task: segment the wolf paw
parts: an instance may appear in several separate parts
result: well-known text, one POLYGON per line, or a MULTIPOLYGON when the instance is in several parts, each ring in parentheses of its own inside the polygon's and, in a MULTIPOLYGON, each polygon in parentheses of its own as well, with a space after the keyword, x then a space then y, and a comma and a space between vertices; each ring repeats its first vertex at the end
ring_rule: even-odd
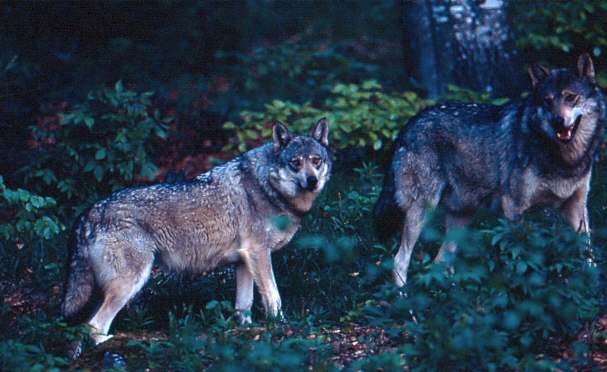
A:
POLYGON ((590 256, 586 258, 586 265, 590 268, 595 269, 597 268, 597 264, 593 257, 591 256, 590 256))
POLYGON ((280 310, 277 315, 276 319, 281 323, 288 323, 288 322, 282 310, 280 310))
MULTIPOLYGON (((398 290, 398 292, 397 296, 403 298, 408 298, 408 296, 404 286, 398 290)), ((418 323, 415 313, 412 309, 409 309, 408 311, 412 321, 416 324, 418 323)))
POLYGON ((268 320, 271 322, 280 324, 284 324, 288 323, 288 322, 282 310, 279 310, 274 316, 270 315, 268 316, 268 320))
POLYGON ((588 242, 586 245, 584 253, 586 263, 589 268, 596 268, 597 266, 594 256, 593 250, 591 244, 588 242))
POLYGON ((251 324, 252 320, 251 311, 245 310, 236 310, 234 315, 237 322, 242 326, 251 324))
POLYGON ((120 354, 113 352, 104 352, 103 363, 103 369, 125 369, 127 366, 126 359, 120 354))
POLYGON ((81 356, 83 349, 83 342, 82 340, 78 340, 70 343, 67 348, 66 355, 70 360, 77 360, 81 356))

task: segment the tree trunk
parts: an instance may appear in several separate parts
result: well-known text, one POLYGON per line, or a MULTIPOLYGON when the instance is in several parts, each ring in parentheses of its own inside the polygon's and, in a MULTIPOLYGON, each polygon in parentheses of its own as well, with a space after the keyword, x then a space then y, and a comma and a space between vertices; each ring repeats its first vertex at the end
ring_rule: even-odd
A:
POLYGON ((523 72, 515 49, 508 17, 510 0, 402 0, 402 21, 404 34, 405 64, 413 83, 427 92, 430 97, 436 97, 446 92, 448 83, 480 91, 485 91, 497 96, 514 96, 521 93, 523 72))

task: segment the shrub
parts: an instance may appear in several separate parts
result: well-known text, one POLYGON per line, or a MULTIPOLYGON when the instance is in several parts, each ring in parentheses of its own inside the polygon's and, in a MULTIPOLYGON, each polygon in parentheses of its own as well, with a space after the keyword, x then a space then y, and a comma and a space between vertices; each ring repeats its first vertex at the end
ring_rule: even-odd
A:
POLYGON ((344 54, 340 49, 339 45, 314 42, 308 42, 304 40, 295 39, 286 41, 270 47, 258 47, 247 53, 233 53, 219 52, 217 56, 235 66, 226 71, 226 75, 233 77, 234 82, 244 99, 242 103, 246 107, 258 107, 272 97, 282 97, 287 100, 299 102, 318 99, 324 97, 338 81, 354 82, 377 75, 379 69, 377 65, 363 62, 358 58, 344 54))
POLYGON ((431 101, 423 99, 413 92, 395 93, 385 93, 378 81, 368 80, 360 84, 336 84, 331 91, 330 96, 318 105, 310 103, 299 104, 287 101, 275 100, 266 105, 264 112, 246 111, 241 112, 242 124, 238 126, 231 122, 224 124, 225 129, 236 130, 236 142, 239 151, 244 151, 271 137, 271 126, 268 120, 277 120, 288 123, 290 129, 296 132, 306 131, 319 117, 327 117, 331 130, 331 141, 335 148, 342 149, 356 147, 372 150, 379 150, 388 147, 396 137, 405 122, 423 108, 431 104, 431 101))
POLYGON ((230 316, 226 319, 225 314, 231 314, 233 310, 229 302, 210 301, 205 309, 194 315, 191 308, 187 308, 182 317, 177 317, 174 312, 169 314, 169 339, 165 341, 146 343, 138 341, 130 341, 128 346, 142 350, 146 355, 145 367, 156 368, 162 367, 179 370, 197 370, 208 367, 212 370, 283 370, 292 368, 301 369, 312 362, 322 365, 327 363, 312 358, 315 356, 324 357, 327 348, 318 341, 313 341, 298 337, 286 339, 282 328, 271 325, 261 333, 249 331, 245 328, 231 329, 234 325, 230 316))
POLYGON ((154 177, 157 169, 150 156, 153 138, 167 138, 167 125, 171 119, 161 117, 158 111, 153 109, 151 100, 152 92, 138 93, 125 88, 121 82, 117 82, 113 88, 104 88, 90 93, 84 103, 76 105, 72 110, 59 114, 59 123, 45 123, 32 127, 33 145, 36 149, 32 162, 22 170, 26 177, 26 182, 36 190, 46 190, 64 202, 81 210, 102 196, 132 183, 135 179, 149 180, 154 177))
POLYGON ((522 2, 515 5, 516 22, 512 22, 517 35, 517 46, 524 49, 528 48, 538 51, 560 51, 566 53, 582 51, 593 51, 598 58, 607 46, 607 39, 604 35, 607 13, 607 2, 594 0, 581 2, 547 2, 539 6, 530 2, 522 2))
POLYGON ((403 296, 392 286, 385 286, 376 296, 377 302, 366 306, 367 315, 372 323, 386 326, 394 333, 398 333, 403 322, 410 337, 401 348, 412 370, 432 370, 451 365, 458 370, 473 370, 484 367, 490 370, 569 368, 577 362, 585 362, 585 345, 580 343, 574 345, 577 352, 574 359, 557 364, 556 357, 563 342, 570 342, 586 323, 590 323, 598 310, 597 272, 586 264, 584 258, 585 243, 569 229, 555 227, 545 228, 536 223, 528 222, 517 224, 501 222, 497 227, 472 234, 450 235, 451 239, 459 240, 460 249, 453 259, 455 274, 446 276, 446 266, 431 263, 427 254, 420 265, 414 265, 410 272, 411 279, 406 289, 407 296, 403 296))
MULTIPOLYGON (((8 324, 0 324, 0 370, 5 371, 58 371, 67 367, 70 361, 65 355, 66 345, 80 339, 88 333, 84 326, 80 327, 69 327, 63 320, 54 319, 54 315, 45 315, 42 311, 32 315, 23 315, 9 326, 8 324)), ((6 308, 0 307, 0 316, 7 318, 9 315, 6 308)))
POLYGON ((56 202, 53 198, 41 196, 24 189, 11 189, 4 183, 4 179, 0 175, 0 261, 2 265, 0 272, 12 278, 23 269, 23 265, 30 265, 36 262, 38 266, 52 262, 47 251, 48 241, 56 237, 65 227, 54 213, 56 202))

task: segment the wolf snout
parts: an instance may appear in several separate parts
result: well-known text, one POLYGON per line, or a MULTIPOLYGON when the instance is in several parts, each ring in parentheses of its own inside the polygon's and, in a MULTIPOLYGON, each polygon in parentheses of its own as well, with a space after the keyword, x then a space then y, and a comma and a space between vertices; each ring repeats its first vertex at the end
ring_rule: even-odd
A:
POLYGON ((575 131, 581 120, 582 115, 578 115, 575 119, 567 119, 560 117, 554 118, 553 123, 553 127, 555 131, 557 136, 561 141, 568 142, 573 136, 575 131))
POLYGON ((559 116, 555 116, 554 118, 553 116, 553 126, 558 129, 566 128, 565 127, 565 120, 564 118, 559 116))
POLYGON ((304 188, 309 191, 314 191, 316 188, 318 184, 318 178, 315 176, 308 176, 306 180, 306 184, 304 188))

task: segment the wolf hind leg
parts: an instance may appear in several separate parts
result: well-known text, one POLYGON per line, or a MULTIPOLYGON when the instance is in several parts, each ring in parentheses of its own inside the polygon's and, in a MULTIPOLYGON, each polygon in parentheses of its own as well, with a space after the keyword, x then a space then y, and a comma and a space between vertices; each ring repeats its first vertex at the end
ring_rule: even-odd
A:
MULTIPOLYGON (((462 229, 466 227, 470 221, 470 216, 464 215, 460 215, 452 213, 447 213, 445 217, 445 222, 446 232, 452 231, 454 229, 462 229)), ((444 262, 450 257, 448 256, 456 253, 457 247, 457 243, 453 241, 446 241, 442 243, 442 244, 434 260, 435 263, 444 262)))
POLYGON ((405 285, 407 281, 407 273, 414 246, 420 235, 423 224, 423 207, 416 205, 409 208, 405 213, 404 224, 401 237, 400 245, 397 253, 394 259, 394 267, 393 272, 394 280, 397 286, 401 287, 405 285))
POLYGON ((138 251, 137 257, 129 257, 129 262, 123 262, 123 265, 119 265, 120 269, 113 268, 109 273, 102 273, 103 282, 99 283, 103 296, 103 301, 100 307, 96 311, 88 323, 92 327, 91 336, 97 345, 113 337, 108 334, 111 325, 116 315, 140 290, 147 281, 150 274, 154 258, 153 253, 149 252, 144 253, 138 251))

